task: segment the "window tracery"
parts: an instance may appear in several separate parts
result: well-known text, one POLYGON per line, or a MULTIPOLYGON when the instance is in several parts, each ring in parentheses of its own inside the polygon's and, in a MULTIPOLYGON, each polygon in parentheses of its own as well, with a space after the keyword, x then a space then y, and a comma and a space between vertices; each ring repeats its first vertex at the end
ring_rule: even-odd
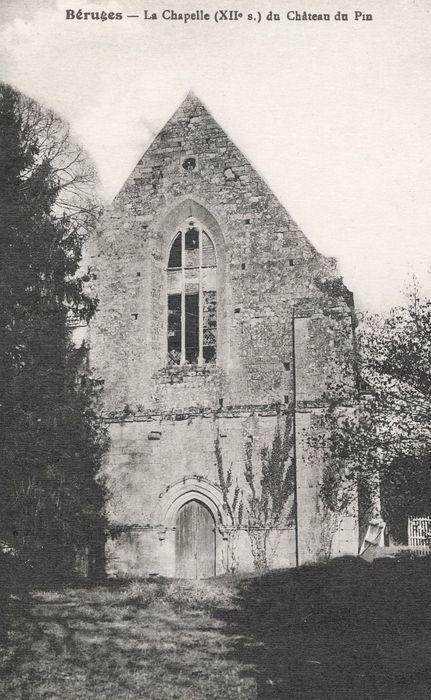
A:
POLYGON ((180 228, 171 245, 167 267, 168 285, 168 365, 178 365, 186 363, 202 365, 216 362, 217 328, 216 253, 211 237, 194 217, 189 217, 180 228))

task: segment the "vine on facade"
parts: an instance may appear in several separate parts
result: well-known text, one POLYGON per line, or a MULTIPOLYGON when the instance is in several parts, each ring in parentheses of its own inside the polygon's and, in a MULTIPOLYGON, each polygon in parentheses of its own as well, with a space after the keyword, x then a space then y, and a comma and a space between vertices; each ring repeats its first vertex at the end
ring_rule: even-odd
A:
POLYGON ((236 571, 238 567, 238 557, 237 548, 239 532, 244 529, 249 537, 255 571, 262 573, 270 568, 278 547, 282 528, 288 527, 293 523, 295 516, 295 470, 293 420, 293 413, 288 411, 283 430, 279 416, 271 446, 264 446, 260 451, 258 461, 253 456, 253 444, 250 440, 245 443, 244 467, 239 479, 234 482, 232 462, 227 472, 224 468, 219 436, 215 440, 215 449, 219 483, 222 492, 224 508, 232 524, 231 539, 231 572, 236 571))

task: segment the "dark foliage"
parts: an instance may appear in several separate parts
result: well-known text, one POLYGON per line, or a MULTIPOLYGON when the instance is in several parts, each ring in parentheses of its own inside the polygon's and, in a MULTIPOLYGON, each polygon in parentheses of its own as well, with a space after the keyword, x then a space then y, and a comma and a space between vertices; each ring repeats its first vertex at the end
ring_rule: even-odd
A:
POLYGON ((347 403, 343 394, 343 385, 328 387, 328 408, 325 415, 327 431, 314 440, 313 446, 321 449, 324 460, 324 466, 321 493, 324 504, 333 513, 345 512, 356 498, 356 485, 364 495, 368 488, 368 507, 363 509, 366 521, 370 515, 380 515, 380 501, 382 507, 381 514, 389 521, 395 539, 403 543, 407 535, 407 515, 425 515, 430 512, 431 502, 429 457, 431 441, 430 419, 431 411, 430 395, 431 379, 431 300, 423 296, 414 282, 406 292, 403 305, 393 308, 384 316, 364 316, 359 328, 358 339, 359 362, 362 381, 347 403))
POLYGON ((68 323, 71 314, 87 322, 95 311, 95 302, 84 292, 84 280, 77 273, 81 255, 82 229, 76 218, 66 213, 59 215, 59 201, 67 189, 58 164, 58 152, 63 149, 65 157, 69 142, 66 137, 55 147, 55 137, 44 127, 54 122, 41 109, 9 87, 1 84, 0 91, 0 471, 0 537, 23 558, 41 563, 55 571, 72 567, 75 546, 86 544, 103 529, 104 487, 97 477, 105 444, 104 430, 97 412, 98 382, 93 379, 86 366, 87 348, 73 346, 68 323))
POLYGON ((395 459, 388 469, 382 472, 381 483, 382 513, 384 519, 390 523, 391 536, 396 543, 407 544, 408 516, 416 516, 429 515, 431 504, 431 454, 418 457, 404 457, 395 459))

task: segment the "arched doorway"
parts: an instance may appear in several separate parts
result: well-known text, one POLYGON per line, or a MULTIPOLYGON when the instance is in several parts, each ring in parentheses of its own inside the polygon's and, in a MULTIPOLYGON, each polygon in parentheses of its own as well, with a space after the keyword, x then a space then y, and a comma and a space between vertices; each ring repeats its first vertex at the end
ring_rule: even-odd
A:
POLYGON ((216 529, 214 517, 208 507, 198 500, 193 499, 184 504, 179 510, 176 518, 175 533, 176 576, 180 578, 197 579, 207 578, 215 575, 216 553, 216 529))

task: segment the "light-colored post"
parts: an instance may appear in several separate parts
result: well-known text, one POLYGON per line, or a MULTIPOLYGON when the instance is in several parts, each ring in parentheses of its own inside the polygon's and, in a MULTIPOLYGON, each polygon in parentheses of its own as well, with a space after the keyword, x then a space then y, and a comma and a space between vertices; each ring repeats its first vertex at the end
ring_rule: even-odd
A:
POLYGON ((185 235, 184 231, 181 231, 181 259, 182 263, 181 272, 181 365, 185 363, 186 356, 185 355, 185 261, 185 235))
POLYGON ((199 324, 199 347, 198 364, 199 366, 203 365, 203 302, 202 279, 202 244, 203 242, 202 229, 203 228, 199 227, 199 266, 198 293, 198 302, 199 324))

